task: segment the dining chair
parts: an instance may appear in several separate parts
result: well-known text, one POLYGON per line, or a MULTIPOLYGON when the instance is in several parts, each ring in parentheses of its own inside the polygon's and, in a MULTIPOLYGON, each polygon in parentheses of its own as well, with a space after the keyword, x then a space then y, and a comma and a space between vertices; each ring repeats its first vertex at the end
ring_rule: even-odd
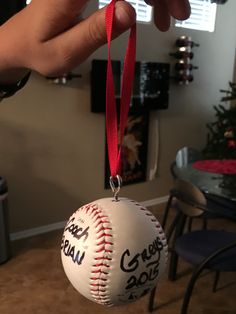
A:
POLYGON ((179 210, 167 236, 170 249, 169 279, 175 281, 176 277, 178 258, 180 257, 195 267, 185 292, 181 310, 181 314, 186 314, 187 312, 192 293, 197 280, 204 269, 207 269, 215 272, 215 278, 213 288, 215 293, 219 277, 220 272, 229 271, 236 271, 236 233, 223 230, 208 229, 204 229, 192 231, 187 230, 187 233, 184 227, 185 221, 188 217, 199 217, 208 212, 213 212, 207 208, 207 201, 205 195, 197 187, 190 183, 182 180, 175 180, 176 204, 179 210))
MULTIPOLYGON (((177 153, 175 160, 171 163, 170 168, 171 175, 174 180, 179 179, 178 175, 175 170, 177 168, 183 168, 189 164, 195 161, 203 159, 202 158, 201 152, 191 147, 186 147, 181 148, 177 153)), ((222 217, 220 213, 226 202, 214 196, 209 195, 205 195, 207 202, 207 207, 214 210, 210 212, 206 212, 200 217, 202 221, 202 228, 206 230, 209 219, 217 219, 222 217), (216 207, 219 208, 218 213, 216 213, 216 207)), ((171 188, 169 192, 169 196, 164 212, 162 222, 162 226, 165 231, 165 229, 169 214, 171 208, 178 210, 178 209, 175 205, 174 201, 176 192, 175 188, 171 188)), ((189 216, 188 221, 188 227, 190 231, 192 227, 193 218, 189 216)))
POLYGON ((180 168, 185 166, 195 161, 200 160, 202 159, 202 155, 201 152, 196 149, 191 147, 186 146, 184 147, 183 147, 177 151, 175 159, 176 165, 176 166, 180 168))
MULTIPOLYGON (((170 167, 170 172, 173 179, 174 180, 175 180, 179 177, 175 171, 175 167, 179 168, 187 166, 188 164, 201 159, 202 157, 200 152, 194 148, 185 146, 177 151, 175 159, 171 164, 170 167)), ((171 204, 173 208, 173 202, 172 202, 175 196, 175 189, 171 188, 169 192, 169 197, 165 208, 163 217, 162 222, 162 226, 164 230, 166 225, 167 222, 171 204)), ((189 219, 189 227, 190 229, 192 223, 192 219, 189 219)))

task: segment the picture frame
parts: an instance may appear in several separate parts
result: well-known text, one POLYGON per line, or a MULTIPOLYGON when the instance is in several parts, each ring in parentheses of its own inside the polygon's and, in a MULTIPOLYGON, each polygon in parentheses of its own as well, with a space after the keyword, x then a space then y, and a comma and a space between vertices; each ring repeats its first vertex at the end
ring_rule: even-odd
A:
MULTIPOLYGON (((122 185, 126 185, 133 184, 146 181, 147 177, 148 137, 149 121, 149 112, 146 110, 139 110, 141 111, 132 112, 129 114, 121 151, 121 169, 122 185)), ((105 153, 105 187, 106 189, 110 188, 109 181, 110 176, 107 150, 106 146, 105 153)))

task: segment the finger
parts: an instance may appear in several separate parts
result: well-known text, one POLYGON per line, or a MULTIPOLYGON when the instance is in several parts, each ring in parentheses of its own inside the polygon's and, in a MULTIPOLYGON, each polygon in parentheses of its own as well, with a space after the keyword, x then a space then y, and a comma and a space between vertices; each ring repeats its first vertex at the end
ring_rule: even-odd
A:
POLYGON ((154 20, 155 24, 159 30, 163 31, 167 31, 169 29, 170 25, 170 15, 168 11, 168 6, 166 0, 157 0, 154 5, 154 20))
POLYGON ((179 20, 184 20, 188 18, 189 18, 191 12, 191 8, 188 0, 168 0, 168 6, 170 14, 175 18, 179 20))
POLYGON ((46 5, 51 12, 51 8, 53 8, 65 13, 71 16, 75 16, 82 10, 89 0, 38 0, 42 6, 46 7, 46 5))
POLYGON ((32 7, 31 9, 33 13, 37 12, 37 16, 35 17, 37 20, 35 33, 39 41, 43 42, 48 40, 56 36, 69 28, 75 24, 78 16, 88 1, 89 0, 37 0, 39 1, 34 1, 30 4, 32 7))
POLYGON ((144 0, 146 3, 147 4, 151 6, 154 6, 155 2, 155 0, 144 0))
MULTIPOLYGON (((51 65, 51 72, 60 72, 62 73, 73 68, 83 61, 99 47, 106 43, 106 32, 105 17, 106 7, 97 11, 85 20, 63 34, 59 35, 48 43, 49 52, 50 54, 49 58, 54 56, 60 60, 61 68, 56 66, 51 65), (55 51, 57 51, 57 56, 55 56, 55 51)), ((117 1, 115 9, 115 15, 114 22, 113 37, 116 37, 131 27, 135 22, 135 11, 131 5, 124 1, 117 1)))

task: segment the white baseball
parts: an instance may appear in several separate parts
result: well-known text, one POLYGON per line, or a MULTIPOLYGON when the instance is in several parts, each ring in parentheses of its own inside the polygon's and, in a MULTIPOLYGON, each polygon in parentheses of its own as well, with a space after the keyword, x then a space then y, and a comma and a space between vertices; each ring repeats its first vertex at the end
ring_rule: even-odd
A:
POLYGON ((160 276, 163 272, 167 261, 167 245, 164 233, 159 223, 153 214, 140 204, 132 200, 124 198, 119 198, 118 202, 112 198, 103 198, 81 207, 71 216, 64 230, 61 247, 61 254, 63 266, 67 277, 74 287, 78 291, 87 298, 100 304, 109 306, 123 304, 131 302, 148 293, 151 289, 155 287, 160 276))

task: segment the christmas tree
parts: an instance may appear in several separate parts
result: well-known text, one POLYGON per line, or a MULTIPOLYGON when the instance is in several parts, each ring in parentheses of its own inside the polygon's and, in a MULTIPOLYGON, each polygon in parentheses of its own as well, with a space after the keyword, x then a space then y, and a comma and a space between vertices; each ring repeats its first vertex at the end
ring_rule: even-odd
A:
POLYGON ((226 95, 221 98, 221 103, 217 106, 213 106, 216 112, 216 116, 217 120, 215 122, 207 124, 208 133, 207 136, 207 142, 206 146, 203 151, 203 155, 205 159, 236 159, 236 83, 229 82, 229 90, 219 90, 226 95))

